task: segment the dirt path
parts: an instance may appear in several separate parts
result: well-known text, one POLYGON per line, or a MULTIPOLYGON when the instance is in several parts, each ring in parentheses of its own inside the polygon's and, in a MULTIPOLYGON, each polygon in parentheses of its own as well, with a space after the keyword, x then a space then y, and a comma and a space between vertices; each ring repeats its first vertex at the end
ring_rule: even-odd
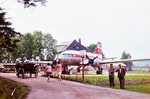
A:
POLYGON ((138 92, 132 92, 124 90, 118 90, 109 88, 105 88, 97 86, 88 85, 74 82, 64 80, 60 81, 56 81, 58 80, 54 78, 52 78, 50 83, 49 84, 46 80, 48 79, 46 77, 30 78, 23 79, 21 78, 17 78, 15 74, 5 73, 0 73, 0 76, 8 78, 25 84, 31 88, 31 92, 30 93, 27 97, 26 99, 149 99, 150 95, 150 94, 136 93, 138 92))

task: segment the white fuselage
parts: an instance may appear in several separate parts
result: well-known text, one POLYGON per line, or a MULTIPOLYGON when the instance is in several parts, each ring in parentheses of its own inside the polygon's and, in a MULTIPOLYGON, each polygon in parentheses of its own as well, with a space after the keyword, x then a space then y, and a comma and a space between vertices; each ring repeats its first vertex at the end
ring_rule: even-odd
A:
MULTIPOLYGON (((68 50, 63 52, 59 55, 59 57, 58 58, 62 65, 73 65, 80 66, 78 65, 82 64, 82 58, 80 54, 80 51, 68 50)), ((92 59, 97 56, 99 56, 94 60, 94 64, 92 65, 96 66, 99 66, 100 60, 101 62, 102 55, 90 53, 88 52, 86 52, 86 55, 91 59, 92 59)), ((87 64, 89 60, 88 59, 85 55, 84 60, 84 64, 87 64)))

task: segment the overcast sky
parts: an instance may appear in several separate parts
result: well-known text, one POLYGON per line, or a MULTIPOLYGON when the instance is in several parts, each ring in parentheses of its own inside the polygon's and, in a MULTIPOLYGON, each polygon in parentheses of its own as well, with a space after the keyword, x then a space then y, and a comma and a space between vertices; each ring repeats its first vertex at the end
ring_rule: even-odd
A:
POLYGON ((150 4, 150 0, 47 0, 48 2, 45 7, 40 5, 36 8, 32 8, 24 9, 22 5, 16 2, 16 0, 2 0, 6 2, 1 4, 7 8, 6 11, 8 11, 8 17, 12 17, 11 21, 15 30, 22 33, 31 32, 38 30, 44 33, 51 33, 53 37, 57 40, 59 44, 64 41, 69 41, 80 38, 83 45, 87 46, 91 44, 96 44, 99 40, 102 44, 102 49, 106 57, 121 57, 122 52, 125 51, 130 54, 133 58, 146 58, 150 57, 150 4))

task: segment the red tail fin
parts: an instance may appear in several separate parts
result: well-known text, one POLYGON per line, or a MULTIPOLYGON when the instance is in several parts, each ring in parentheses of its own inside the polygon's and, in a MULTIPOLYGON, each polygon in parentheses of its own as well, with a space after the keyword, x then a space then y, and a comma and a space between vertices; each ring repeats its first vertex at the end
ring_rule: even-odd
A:
POLYGON ((94 52, 96 54, 102 54, 102 49, 101 44, 102 43, 98 42, 94 52))

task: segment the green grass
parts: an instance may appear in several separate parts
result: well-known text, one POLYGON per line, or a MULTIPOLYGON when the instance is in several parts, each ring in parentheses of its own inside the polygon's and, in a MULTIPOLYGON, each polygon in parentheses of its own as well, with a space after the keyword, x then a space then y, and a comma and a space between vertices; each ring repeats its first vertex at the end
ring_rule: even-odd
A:
POLYGON ((29 91, 27 87, 27 86, 24 85, 20 83, 15 82, 11 80, 5 79, 7 78, 0 77, 0 99, 24 99, 26 95, 27 95, 29 91), (15 89, 16 87, 16 89, 13 96, 11 96, 12 91, 15 89))
MULTIPOLYGON (((150 75, 129 75, 125 76, 125 90, 128 90, 138 92, 146 93, 150 94, 150 75)), ((108 76, 85 76, 84 79, 84 83, 87 83, 93 85, 105 87, 109 87, 109 83, 108 78, 109 80, 108 76)), ((82 82, 82 76, 68 76, 64 78, 70 80, 74 81, 81 82, 82 82)), ((115 88, 118 89, 120 88, 118 78, 119 77, 115 76, 115 88)))
POLYGON ((150 94, 150 83, 148 84, 137 84, 130 86, 132 85, 128 85, 124 86, 126 87, 126 90, 134 91, 144 93, 150 94))
POLYGON ((135 70, 133 71, 128 71, 125 73, 130 74, 150 74, 150 72, 139 70, 135 70))

